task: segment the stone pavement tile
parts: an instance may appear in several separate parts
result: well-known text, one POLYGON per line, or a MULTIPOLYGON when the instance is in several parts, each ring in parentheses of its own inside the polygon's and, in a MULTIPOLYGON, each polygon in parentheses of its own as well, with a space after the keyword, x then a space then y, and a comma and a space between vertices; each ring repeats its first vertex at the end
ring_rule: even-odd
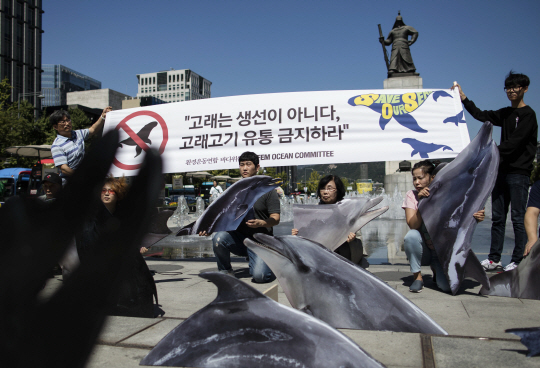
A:
POLYGON ((98 339, 98 343, 115 344, 130 336, 139 332, 161 321, 159 319, 145 318, 122 317, 116 316, 109 316, 107 319, 98 339))
POLYGON ((418 299, 413 301, 416 305, 451 335, 468 335, 464 331, 464 329, 471 329, 470 323, 471 323, 470 319, 465 310, 460 300, 455 300, 435 301, 431 299, 418 299))
POLYGON ((535 357, 527 358, 526 355, 527 348, 518 341, 486 340, 461 338, 443 337, 432 337, 433 350, 435 357, 436 367, 440 368, 469 367, 484 367, 497 368, 518 367, 523 368, 540 366, 540 357, 535 357))
POLYGON ((184 321, 176 319, 163 319, 160 323, 156 324, 129 338, 121 342, 122 345, 136 345, 138 346, 152 348, 160 341, 170 332, 181 323, 184 321))
POLYGON ((471 325, 477 331, 471 331, 469 336, 478 336, 497 337, 511 339, 515 338, 511 335, 504 332, 505 329, 512 328, 533 327, 538 325, 538 317, 540 314, 540 302, 527 305, 517 298, 488 297, 486 301, 463 301, 464 306, 471 319, 471 325))
POLYGON ((354 341, 374 358, 388 367, 421 367, 423 363, 419 334, 409 333, 399 333, 387 331, 370 331, 362 330, 340 329, 339 331, 346 335, 354 341))
POLYGON ((93 350, 86 365, 86 368, 101 368, 105 367, 124 368, 140 368, 139 363, 150 351, 150 349, 129 348, 104 345, 96 345, 93 350))

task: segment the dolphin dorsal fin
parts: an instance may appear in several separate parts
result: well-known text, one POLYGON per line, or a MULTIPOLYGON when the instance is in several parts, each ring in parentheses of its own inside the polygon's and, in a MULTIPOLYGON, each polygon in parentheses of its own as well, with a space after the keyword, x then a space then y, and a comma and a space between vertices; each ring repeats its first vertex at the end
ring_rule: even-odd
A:
POLYGON ((244 216, 248 210, 248 208, 249 208, 247 204, 242 204, 237 207, 235 215, 235 220, 244 216))
POLYGON ((235 301, 248 299, 267 298, 264 295, 252 287, 234 277, 218 272, 206 272, 199 274, 199 277, 209 280, 217 286, 218 290, 218 294, 215 300, 211 304, 235 301))

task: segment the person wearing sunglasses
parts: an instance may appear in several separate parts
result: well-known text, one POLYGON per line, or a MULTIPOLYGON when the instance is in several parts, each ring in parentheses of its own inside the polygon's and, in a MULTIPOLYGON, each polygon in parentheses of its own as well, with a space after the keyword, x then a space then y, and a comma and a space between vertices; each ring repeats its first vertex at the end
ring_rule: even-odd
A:
POLYGON ((88 139, 101 129, 104 123, 106 114, 112 110, 112 106, 108 106, 103 111, 98 120, 88 129, 73 130, 70 116, 68 112, 64 110, 56 110, 49 118, 49 122, 53 129, 57 131, 57 135, 51 147, 51 151, 55 166, 60 168, 62 181, 65 185, 66 178, 72 175, 79 165, 84 157, 85 147, 84 141, 88 139))
MULTIPOLYGON (((320 179, 317 190, 317 196, 320 200, 319 205, 334 204, 342 200, 346 193, 345 187, 339 176, 335 175, 328 175, 320 179)), ((368 261, 362 262, 365 256, 361 237, 356 234, 351 232, 345 242, 335 250, 335 252, 357 264, 359 264, 366 268, 368 261)), ((292 235, 297 235, 299 230, 294 228, 292 230, 292 235)))
POLYGON ((524 102, 524 96, 528 89, 531 80, 525 75, 510 71, 505 80, 504 90, 511 106, 496 110, 482 111, 465 95, 460 85, 455 83, 452 89, 458 88, 461 100, 466 110, 476 119, 482 122, 489 121, 494 125, 501 127, 501 138, 499 147, 500 161, 498 173, 492 196, 492 220, 490 252, 488 258, 480 262, 486 271, 502 271, 501 257, 505 236, 505 228, 508 210, 510 205, 515 238, 515 245, 510 263, 504 267, 504 271, 509 271, 515 268, 522 260, 527 239, 524 222, 528 193, 530 176, 533 168, 533 161, 536 155, 538 127, 535 111, 524 102))
MULTIPOLYGON (((157 293, 154 281, 142 255, 142 249, 132 248, 126 252, 122 262, 118 265, 119 269, 117 280, 110 280, 115 284, 114 291, 107 303, 107 312, 109 315, 154 318, 154 309, 153 298, 157 293)), ((96 211, 83 225, 83 230, 76 237, 76 248, 82 266, 95 256, 100 245, 97 241, 101 234, 111 233, 122 218, 122 202, 128 191, 128 186, 125 178, 115 178, 109 175, 101 188, 100 199, 96 211)))

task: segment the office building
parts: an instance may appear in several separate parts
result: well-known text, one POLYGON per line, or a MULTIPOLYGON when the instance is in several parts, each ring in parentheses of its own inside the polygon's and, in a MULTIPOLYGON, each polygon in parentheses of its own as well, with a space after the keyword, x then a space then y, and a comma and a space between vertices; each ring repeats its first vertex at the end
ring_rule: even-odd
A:
POLYGON ((207 98, 211 98, 211 82, 188 69, 178 70, 170 69, 172 70, 137 75, 138 81, 138 90, 137 97, 154 97, 163 103, 187 101, 207 98))
POLYGON ((96 90, 92 90, 73 92, 67 92, 67 105, 82 105, 90 108, 103 109, 108 106, 111 106, 115 110, 122 109, 122 101, 131 96, 109 89, 100 89, 96 90))
POLYGON ((7 77, 12 87, 11 96, 11 102, 17 102, 19 98, 30 101, 39 112, 41 105, 41 100, 36 97, 40 94, 41 86, 41 70, 42 24, 42 0, 0 0, 0 27, 2 34, 0 38, 0 76, 2 80, 7 77))
POLYGON ((67 99, 67 93, 70 92, 93 90, 101 89, 101 82, 64 66, 57 64, 44 64, 41 85, 41 90, 44 97, 42 104, 44 106, 59 106, 68 104, 67 99))

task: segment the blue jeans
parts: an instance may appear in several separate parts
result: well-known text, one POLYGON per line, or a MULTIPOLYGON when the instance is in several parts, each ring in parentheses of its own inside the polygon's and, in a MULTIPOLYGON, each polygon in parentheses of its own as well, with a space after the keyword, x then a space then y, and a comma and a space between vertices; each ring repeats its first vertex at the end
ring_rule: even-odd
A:
POLYGON ((237 231, 220 231, 215 234, 212 240, 213 242, 213 250, 217 260, 218 270, 233 270, 230 261, 230 253, 244 257, 248 257, 249 261, 249 271, 253 278, 253 281, 257 283, 265 283, 273 281, 275 277, 270 268, 266 265, 262 259, 258 257, 255 253, 245 246, 243 241, 249 237, 237 231))
POLYGON ((421 266, 426 266, 431 265, 435 271, 436 275, 436 282, 438 287, 445 292, 450 292, 450 287, 447 280, 442 266, 434 249, 428 248, 423 239, 419 231, 410 229, 405 236, 404 241, 404 246, 405 252, 410 263, 410 269, 413 274, 421 271, 421 266))
POLYGON ((494 262, 500 262, 504 242, 505 232, 505 227, 509 205, 511 205, 511 219, 513 224, 515 239, 515 245, 511 260, 517 264, 521 262, 527 238, 524 226, 524 218, 528 196, 529 181, 529 177, 525 175, 515 174, 498 174, 492 194, 492 220, 490 253, 488 259, 494 262))

